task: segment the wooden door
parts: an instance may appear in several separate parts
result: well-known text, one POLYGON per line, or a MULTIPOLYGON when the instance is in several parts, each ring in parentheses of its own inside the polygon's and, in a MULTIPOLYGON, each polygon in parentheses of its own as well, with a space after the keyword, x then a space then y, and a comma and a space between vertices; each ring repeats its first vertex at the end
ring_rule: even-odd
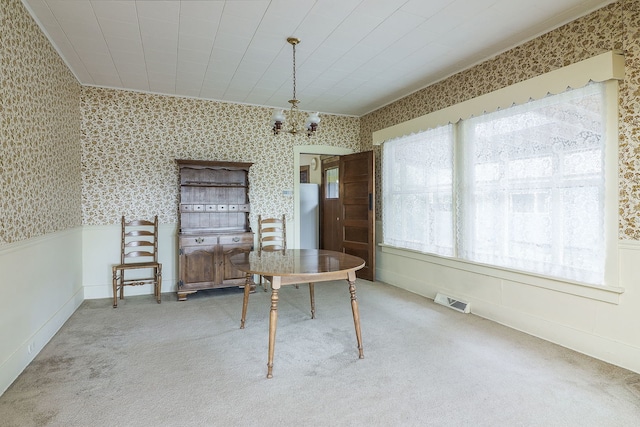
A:
POLYGON ((357 256, 365 260, 365 267, 357 272, 357 277, 371 281, 375 281, 375 199, 374 188, 375 168, 373 150, 340 157, 339 165, 340 223, 341 231, 340 236, 341 240, 340 245, 345 253, 357 256))

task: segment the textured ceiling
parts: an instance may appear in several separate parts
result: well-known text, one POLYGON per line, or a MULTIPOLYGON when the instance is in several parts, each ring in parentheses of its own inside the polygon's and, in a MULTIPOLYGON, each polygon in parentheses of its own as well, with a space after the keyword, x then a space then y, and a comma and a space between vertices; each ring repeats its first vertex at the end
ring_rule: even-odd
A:
POLYGON ((292 48, 285 40, 290 36, 301 38, 297 49, 297 95, 302 110, 360 116, 481 61, 606 5, 614 0, 246 0, 208 1, 22 0, 82 84, 241 103, 287 108, 292 95, 292 48))

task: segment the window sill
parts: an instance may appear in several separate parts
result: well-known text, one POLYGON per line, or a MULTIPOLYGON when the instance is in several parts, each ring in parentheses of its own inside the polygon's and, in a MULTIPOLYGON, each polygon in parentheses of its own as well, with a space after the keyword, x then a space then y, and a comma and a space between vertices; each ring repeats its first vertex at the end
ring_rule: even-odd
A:
POLYGON ((379 243, 382 252, 439 265, 455 269, 461 270, 541 288, 614 304, 619 304, 620 296, 624 291, 623 287, 600 286, 555 279, 550 277, 472 262, 455 258, 449 258, 396 247, 379 243))

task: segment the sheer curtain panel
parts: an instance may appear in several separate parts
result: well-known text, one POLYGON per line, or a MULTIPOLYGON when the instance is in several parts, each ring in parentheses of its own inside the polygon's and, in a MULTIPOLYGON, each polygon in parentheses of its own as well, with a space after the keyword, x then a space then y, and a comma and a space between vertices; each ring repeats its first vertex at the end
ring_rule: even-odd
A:
POLYGON ((383 145, 382 165, 383 207, 383 242, 388 245, 446 256, 454 256, 453 194, 453 125, 448 125, 389 141, 383 145))
POLYGON ((604 221, 605 176, 604 169, 605 137, 604 84, 594 83, 587 86, 460 122, 461 163, 458 196, 457 226, 458 256, 471 261, 538 273, 591 284, 603 284, 606 251, 604 221))

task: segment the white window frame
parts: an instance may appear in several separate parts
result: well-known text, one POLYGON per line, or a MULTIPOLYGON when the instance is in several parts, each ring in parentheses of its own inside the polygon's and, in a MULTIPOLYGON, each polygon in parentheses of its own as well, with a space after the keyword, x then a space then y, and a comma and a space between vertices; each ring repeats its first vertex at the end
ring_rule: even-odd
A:
POLYGON ((568 87, 582 87, 590 81, 606 82, 606 102, 605 185, 605 233, 606 239, 605 286, 592 285, 499 267, 482 265, 463 260, 392 247, 381 244, 383 253, 388 252, 434 263, 467 270, 567 293, 609 302, 616 303, 624 290, 618 286, 618 88, 617 80, 624 79, 624 57, 616 52, 609 52, 517 84, 382 130, 373 133, 374 144, 378 145, 389 139, 450 123, 455 123, 462 119, 488 111, 493 111, 533 99, 538 99, 550 93, 560 93, 568 87))

